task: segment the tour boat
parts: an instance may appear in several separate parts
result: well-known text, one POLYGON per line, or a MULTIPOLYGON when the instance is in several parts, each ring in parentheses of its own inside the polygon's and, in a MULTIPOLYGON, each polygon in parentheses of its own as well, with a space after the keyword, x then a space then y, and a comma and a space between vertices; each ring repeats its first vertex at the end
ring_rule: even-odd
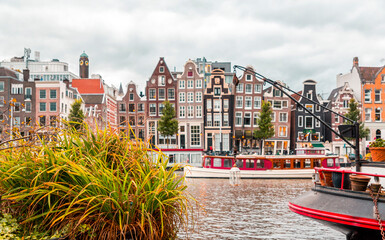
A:
POLYGON ((289 203, 289 207, 293 212, 315 219, 345 234, 347 240, 360 239, 385 239, 385 235, 382 230, 382 224, 381 217, 385 217, 385 192, 381 190, 377 193, 372 191, 370 187, 380 184, 385 187, 385 162, 363 162, 359 172, 343 169, 315 169, 322 183, 315 181, 315 184, 311 191, 304 194, 293 200, 289 203), (368 184, 368 188, 364 185, 360 192, 349 185, 356 184, 347 176, 367 176, 368 184), (326 174, 326 172, 332 172, 333 181, 328 183, 324 182, 326 174), (375 214, 377 210, 379 214, 375 214))
POLYGON ((339 160, 338 156, 312 155, 247 155, 241 155, 237 156, 203 156, 202 167, 188 166, 183 167, 186 178, 229 178, 231 168, 235 165, 240 169, 240 175, 241 179, 252 179, 256 178, 267 179, 304 179, 308 178, 311 179, 314 174, 314 167, 320 167, 336 169, 339 168, 339 160))

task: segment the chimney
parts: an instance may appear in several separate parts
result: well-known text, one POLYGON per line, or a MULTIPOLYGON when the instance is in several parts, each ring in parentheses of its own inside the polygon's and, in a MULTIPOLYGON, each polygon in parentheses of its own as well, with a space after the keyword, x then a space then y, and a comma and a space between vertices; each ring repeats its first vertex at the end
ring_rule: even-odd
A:
POLYGON ((353 60, 353 67, 358 67, 359 65, 359 61, 358 57, 354 57, 353 60))
POLYGON ((28 69, 23 69, 23 80, 27 82, 29 80, 30 74, 30 70, 28 69))
POLYGON ((64 79, 63 81, 66 85, 67 88, 69 88, 69 80, 68 79, 64 79))

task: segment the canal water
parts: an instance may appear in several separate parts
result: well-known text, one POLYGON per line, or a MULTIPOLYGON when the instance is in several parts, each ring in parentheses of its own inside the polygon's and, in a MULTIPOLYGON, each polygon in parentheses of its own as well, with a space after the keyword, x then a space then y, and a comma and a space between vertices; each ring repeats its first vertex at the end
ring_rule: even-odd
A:
POLYGON ((196 212, 198 216, 197 221, 194 228, 190 227, 187 236, 185 231, 180 232, 179 239, 315 239, 323 239, 334 240, 346 239, 345 235, 327 227, 318 222, 294 213, 289 210, 288 203, 290 200, 303 193, 310 190, 312 186, 312 180, 241 180, 241 184, 235 187, 230 185, 228 179, 187 179, 188 192, 192 194, 204 208, 196 212))

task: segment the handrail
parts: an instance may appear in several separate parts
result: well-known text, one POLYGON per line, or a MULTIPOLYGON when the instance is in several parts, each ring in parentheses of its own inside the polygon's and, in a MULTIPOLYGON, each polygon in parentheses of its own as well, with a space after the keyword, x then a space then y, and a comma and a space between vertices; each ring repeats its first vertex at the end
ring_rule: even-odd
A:
POLYGON ((347 173, 361 175, 371 176, 374 177, 381 177, 385 178, 385 175, 380 174, 366 173, 353 171, 345 169, 335 169, 323 168, 315 167, 314 169, 321 172, 324 171, 334 172, 347 173))

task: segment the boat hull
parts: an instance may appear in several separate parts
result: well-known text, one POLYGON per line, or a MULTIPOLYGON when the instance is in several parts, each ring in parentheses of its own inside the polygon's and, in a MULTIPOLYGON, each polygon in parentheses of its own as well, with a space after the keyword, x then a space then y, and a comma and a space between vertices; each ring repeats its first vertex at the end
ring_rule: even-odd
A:
MULTIPOLYGON (((240 175, 241 179, 311 179, 314 173, 314 169, 292 169, 284 170, 278 169, 280 170, 241 170, 240 175)), ((230 174, 228 169, 221 169, 203 168, 187 166, 184 169, 185 176, 188 178, 229 178, 230 174)))
MULTIPOLYGON (((374 213, 375 210, 373 200, 368 192, 357 192, 349 190, 342 190, 336 188, 317 186, 310 191, 304 194, 290 202, 289 207, 293 212, 315 219, 343 233, 348 236, 348 239, 381 239, 379 224, 374 213)), ((385 216, 385 201, 384 197, 380 197, 378 201, 378 208, 381 216, 385 216)))

